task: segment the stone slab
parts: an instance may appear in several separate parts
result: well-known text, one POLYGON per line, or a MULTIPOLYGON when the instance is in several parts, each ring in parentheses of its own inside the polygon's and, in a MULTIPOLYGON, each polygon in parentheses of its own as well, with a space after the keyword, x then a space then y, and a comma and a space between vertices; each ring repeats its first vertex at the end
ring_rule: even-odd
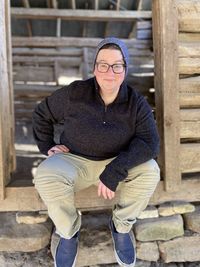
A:
POLYGON ((149 261, 157 262, 160 256, 159 257, 159 252, 157 242, 137 242, 137 258, 142 260, 149 261))
POLYGON ((17 212, 16 215, 16 219, 17 223, 33 224, 42 223, 46 222, 48 219, 48 214, 42 214, 39 212, 17 212))
POLYGON ((200 261, 200 235, 196 235, 194 236, 187 236, 176 238, 176 239, 164 242, 163 243, 159 242, 159 248, 161 256, 161 257, 165 263, 174 262, 195 262, 200 261))
POLYGON ((190 212, 193 212, 195 210, 195 206, 190 203, 185 202, 181 201, 172 201, 174 202, 165 203, 160 205, 158 209, 158 212, 160 216, 169 216, 177 214, 182 214, 190 212))
POLYGON ((184 234, 183 224, 183 220, 181 215, 173 215, 175 216, 164 217, 160 217, 155 219, 151 219, 139 220, 137 222, 134 226, 134 231, 136 236, 136 240, 145 242, 149 241, 164 240, 169 240, 176 237, 181 236, 184 234))
POLYGON ((0 251, 15 252, 17 251, 28 252, 40 250, 48 245, 50 240, 52 228, 52 223, 49 219, 47 222, 38 224, 18 224, 16 221, 16 212, 8 212, 6 213, 0 213, 0 251))
POLYGON ((186 229, 199 233, 200 233, 200 206, 197 207, 195 211, 191 213, 187 213, 183 215, 186 229))
POLYGON ((141 214, 136 218, 140 219, 155 218, 159 217, 158 213, 158 209, 154 206, 148 206, 145 210, 141 212, 141 214))

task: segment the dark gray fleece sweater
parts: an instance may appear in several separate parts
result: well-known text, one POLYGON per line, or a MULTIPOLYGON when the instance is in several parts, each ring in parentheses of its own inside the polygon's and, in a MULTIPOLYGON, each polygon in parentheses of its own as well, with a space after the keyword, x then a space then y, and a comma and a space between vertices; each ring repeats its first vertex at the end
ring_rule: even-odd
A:
POLYGON ((41 153, 47 155, 48 150, 55 145, 53 125, 60 122, 64 122, 64 129, 60 138, 60 143, 68 147, 71 153, 93 160, 101 160, 115 157, 100 175, 100 180, 109 188, 115 192, 118 183, 126 178, 128 174, 128 170, 157 156, 159 149, 159 139, 155 123, 151 109, 143 96, 123 82, 118 95, 114 102, 106 106, 100 96, 98 85, 94 77, 85 81, 77 81, 56 91, 37 106, 33 114, 33 130, 34 136, 41 153))

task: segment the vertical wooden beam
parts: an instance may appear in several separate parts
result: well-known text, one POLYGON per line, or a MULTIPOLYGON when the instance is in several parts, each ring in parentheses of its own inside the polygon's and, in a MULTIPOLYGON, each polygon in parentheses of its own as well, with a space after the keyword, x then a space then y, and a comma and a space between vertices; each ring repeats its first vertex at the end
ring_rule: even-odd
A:
POLYGON ((98 10, 99 6, 99 0, 95 0, 94 4, 95 2, 95 8, 93 9, 98 10))
POLYGON ((58 18, 57 20, 57 24, 56 35, 57 37, 61 37, 61 18, 58 18))
POLYGON ((10 138, 9 136, 10 142, 9 141, 10 148, 10 164, 9 173, 13 172, 16 168, 16 156, 14 144, 15 128, 14 108, 14 98, 13 79, 12 60, 12 51, 11 32, 11 24, 10 1, 6 1, 5 4, 5 12, 6 32, 6 39, 7 47, 6 45, 7 53, 7 68, 8 72, 9 92, 9 96, 10 112, 9 117, 10 115, 10 138))
POLYGON ((76 1, 75 0, 71 0, 72 9, 76 9, 76 1))
POLYGON ((155 58, 155 85, 156 107, 156 113, 161 142, 160 163, 164 177, 165 185, 165 190, 170 191, 176 191, 179 187, 181 183, 180 160, 179 156, 180 154, 180 147, 179 118, 180 114, 179 109, 178 68, 178 15, 175 0, 170 0, 166 1, 160 0, 153 0, 152 5, 153 31, 154 56, 155 58))
POLYGON ((119 11, 120 9, 120 4, 121 0, 117 0, 116 9, 117 10, 119 11))
MULTIPOLYGON (((29 37, 33 36, 32 31, 32 25, 31 20, 28 19, 26 24, 27 24, 28 33, 29 37)), ((23 4, 24 7, 29 8, 30 8, 29 0, 22 0, 23 4)))
POLYGON ((9 5, 10 3, 6 0, 2 0, 0 7, 0 63, 1 61, 0 68, 0 97, 1 101, 0 110, 0 199, 5 199, 5 187, 8 182, 10 178, 11 162, 11 158, 10 154, 11 146, 10 144, 11 134, 12 114, 10 114, 11 109, 10 100, 11 95, 9 85, 10 87, 8 69, 8 61, 9 59, 7 53, 8 53, 7 44, 9 37, 6 32, 7 28, 8 16, 10 16, 9 9, 9 5))

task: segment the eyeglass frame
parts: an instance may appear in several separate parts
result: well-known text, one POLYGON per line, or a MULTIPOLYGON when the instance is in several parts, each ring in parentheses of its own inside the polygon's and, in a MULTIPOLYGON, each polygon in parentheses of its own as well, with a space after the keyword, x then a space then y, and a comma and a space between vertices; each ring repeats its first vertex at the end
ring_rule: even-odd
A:
POLYGON ((125 71, 126 65, 127 64, 122 63, 118 64, 120 63, 116 63, 111 65, 107 63, 101 62, 96 62, 95 64, 97 67, 98 72, 103 73, 107 73, 109 70, 111 66, 113 73, 118 74, 124 73, 122 72, 125 71), (106 70, 105 72, 99 71, 98 66, 98 65, 100 64, 104 64, 108 66, 107 72, 106 70), (115 72, 113 68, 113 66, 115 66, 116 65, 122 65, 123 67, 123 71, 121 72, 115 72))

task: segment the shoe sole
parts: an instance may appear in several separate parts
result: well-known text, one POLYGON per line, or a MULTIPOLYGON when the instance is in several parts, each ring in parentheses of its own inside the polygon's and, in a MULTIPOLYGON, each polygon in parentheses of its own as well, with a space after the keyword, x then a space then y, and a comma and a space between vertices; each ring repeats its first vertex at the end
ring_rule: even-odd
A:
MULTIPOLYGON (((135 250, 135 255, 134 262, 130 264, 126 264, 121 261, 116 251, 114 238, 112 232, 112 230, 110 225, 109 223, 109 227, 110 229, 113 242, 114 250, 115 257, 117 261, 120 266, 129 267, 134 267, 136 262, 136 252, 135 250)), ((130 237, 133 243, 133 237, 130 236, 130 237)))

